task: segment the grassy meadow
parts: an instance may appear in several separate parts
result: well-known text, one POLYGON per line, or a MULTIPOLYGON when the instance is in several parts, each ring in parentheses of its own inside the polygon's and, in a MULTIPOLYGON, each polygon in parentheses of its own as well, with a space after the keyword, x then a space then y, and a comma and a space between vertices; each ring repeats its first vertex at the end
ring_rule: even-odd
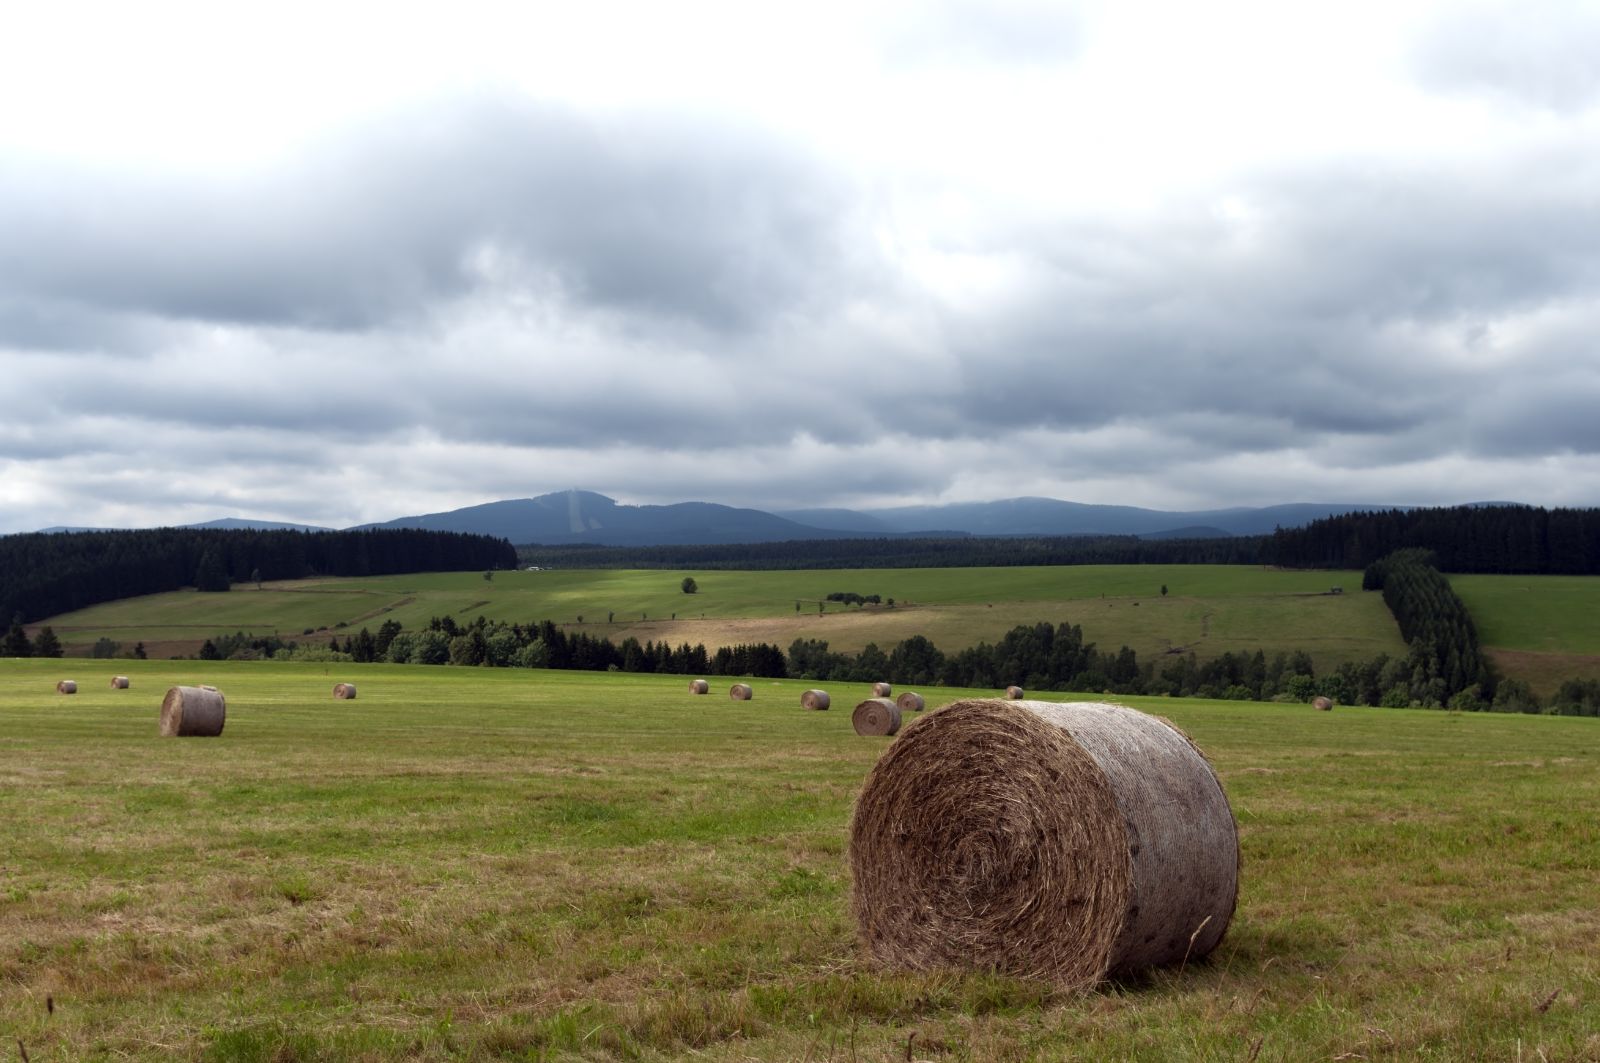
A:
POLYGON ((619 642, 625 638, 716 646, 766 641, 786 648, 796 638, 824 639, 835 649, 855 653, 871 641, 883 648, 920 633, 947 651, 995 640, 1018 624, 1071 622, 1083 626, 1085 637, 1110 650, 1130 644, 1143 658, 1181 647, 1204 657, 1257 648, 1306 649, 1324 670, 1350 659, 1405 653, 1395 623, 1377 595, 1359 593, 1359 572, 1298 572, 1243 566, 1064 566, 1019 568, 763 571, 642 571, 576 570, 532 572, 454 573, 238 585, 229 593, 174 592, 101 604, 48 620, 70 653, 83 655, 102 636, 129 648, 141 640, 153 658, 193 653, 207 636, 237 631, 300 638, 346 634, 393 619, 413 631, 437 616, 526 622, 548 619, 619 642), (896 606, 856 607, 821 601, 832 591, 895 598, 896 606), (691 596, 680 591, 684 576, 694 577, 700 590, 691 596), (1349 593, 1325 594, 1334 585, 1349 593))
MULTIPOLYGON (((1593 897, 1600 856, 1600 725, 1589 719, 1140 699, 1185 729, 1214 761, 1241 827, 1241 902, 1227 938, 1209 960, 1077 994, 983 973, 910 974, 874 969, 855 947, 845 849, 852 798, 888 740, 855 737, 847 710, 866 691, 835 685, 833 711, 800 710, 802 683, 756 680, 754 702, 690 696, 682 677, 476 669, 229 662, 0 661, 0 1034, 30 1060, 244 1060, 1017 1060, 1600 1059, 1600 914, 1593 897), (176 682, 217 684, 228 697, 228 725, 219 739, 158 739, 160 696, 176 682), (336 680, 357 683, 357 701, 331 700, 336 680), (75 697, 53 692, 63 676, 80 682, 75 697), (114 672, 132 676, 131 690, 109 689, 114 672)), ((930 706, 964 692, 925 689, 930 706)))
POLYGON ((1525 680, 1539 693, 1550 694, 1561 681, 1573 678, 1600 679, 1600 579, 1579 576, 1497 575, 1451 575, 1451 584, 1468 608, 1487 652, 1503 675, 1525 680))

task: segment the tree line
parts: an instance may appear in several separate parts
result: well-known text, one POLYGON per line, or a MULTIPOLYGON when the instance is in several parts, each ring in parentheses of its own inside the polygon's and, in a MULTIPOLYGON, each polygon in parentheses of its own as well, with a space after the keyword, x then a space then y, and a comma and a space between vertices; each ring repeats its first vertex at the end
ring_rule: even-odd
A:
POLYGON ((374 632, 366 628, 324 648, 238 634, 208 640, 201 656, 243 659, 266 657, 482 667, 518 667, 713 676, 763 677, 865 683, 883 680, 898 684, 1000 689, 1015 684, 1031 691, 1058 691, 1258 701, 1307 702, 1320 695, 1342 704, 1600 715, 1600 681, 1570 681, 1544 704, 1521 681, 1475 682, 1452 691, 1428 649, 1344 663, 1320 673, 1307 652, 1230 652, 1202 662, 1193 652, 1171 651, 1143 660, 1126 644, 1113 651, 1087 640, 1081 627, 1070 623, 1018 625, 999 640, 947 654, 920 634, 885 650, 872 643, 855 653, 832 650, 826 640, 797 638, 786 651, 765 642, 723 647, 709 654, 704 646, 624 639, 620 644, 545 620, 523 625, 480 618, 463 626, 450 617, 434 618, 424 630, 408 631, 391 619, 374 632))
POLYGON ((1516 505, 1485 505, 1355 513, 1319 519, 1303 527, 1277 530, 1262 546, 1262 562, 1290 567, 1331 568, 1363 568, 1397 551, 1421 548, 1432 552, 1437 569, 1452 573, 1600 574, 1600 509, 1547 509, 1516 505))
POLYGON ((594 569, 636 568, 641 569, 762 570, 964 567, 999 567, 1092 564, 1260 564, 1261 537, 1198 539, 1147 539, 1109 536, 1088 536, 873 538, 691 546, 606 547, 587 544, 556 546, 518 546, 519 563, 547 568, 594 569))
POLYGON ((0 537, 0 618, 23 624, 101 602, 195 586, 205 590, 227 590, 231 584, 252 580, 300 579, 315 575, 351 576, 506 568, 516 565, 516 552, 506 540, 479 535, 411 529, 375 529, 321 532, 163 528, 159 529, 22 534, 0 537))

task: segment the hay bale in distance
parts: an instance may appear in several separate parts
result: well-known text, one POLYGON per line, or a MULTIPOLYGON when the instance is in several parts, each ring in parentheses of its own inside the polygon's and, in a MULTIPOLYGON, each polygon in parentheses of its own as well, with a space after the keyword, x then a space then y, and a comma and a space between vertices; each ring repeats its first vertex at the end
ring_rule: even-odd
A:
POLYGON ((357 690, 354 684, 344 682, 334 684, 333 691, 333 696, 335 699, 350 700, 357 698, 357 690))
POLYGON ((1007 687, 1005 697, 1010 700, 1023 700, 1025 697, 1025 693, 1022 687, 1013 685, 1007 687))
POLYGON ((224 696, 214 687, 177 686, 169 689, 162 703, 160 721, 160 735, 164 737, 216 736, 221 734, 224 726, 226 709, 224 696))
POLYGON ((729 695, 732 700, 747 701, 753 699, 753 689, 749 684, 741 683, 735 683, 730 688, 729 695))
POLYGON ((1335 703, 1328 697, 1319 695, 1313 699, 1312 705, 1318 710, 1325 711, 1331 711, 1335 703))
POLYGON ((804 692, 801 696, 801 706, 810 710, 829 710, 832 700, 827 692, 816 689, 811 689, 804 692))
POLYGON ((690 693, 696 695, 704 695, 709 693, 709 685, 707 681, 703 679, 695 679, 690 682, 689 687, 690 693))
POLYGON ((925 700, 922 695, 915 692, 907 691, 901 693, 895 700, 897 706, 902 713, 913 712, 921 712, 925 707, 925 700))
POLYGON ((112 678, 110 682, 111 689, 127 689, 131 686, 129 677, 119 675, 112 678))
POLYGON ((1239 849, 1236 823, 1217 776, 1189 739, 1162 719, 1111 704, 971 699, 951 704, 916 721, 878 760, 858 797, 850 834, 852 905, 862 943, 877 961, 893 968, 994 970, 1075 989, 1148 967, 1198 960, 1217 947, 1232 917, 1237 896, 1239 849))
POLYGON ((879 697, 865 700, 856 706, 852 714, 852 723, 856 734, 864 736, 894 736, 901 726, 901 715, 899 706, 891 699, 879 697))
POLYGON ((873 695, 875 698, 892 697, 892 688, 890 683, 886 682, 876 682, 873 686, 873 695))
POLYGON ((60 680, 56 685, 57 692, 61 694, 75 694, 77 691, 77 683, 72 680, 60 680))

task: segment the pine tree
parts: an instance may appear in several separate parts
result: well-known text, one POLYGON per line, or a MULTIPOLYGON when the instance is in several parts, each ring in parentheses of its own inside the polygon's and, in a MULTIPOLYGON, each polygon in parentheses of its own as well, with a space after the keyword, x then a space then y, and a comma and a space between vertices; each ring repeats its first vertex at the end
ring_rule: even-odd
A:
POLYGON ((13 624, 0 647, 0 653, 7 657, 25 658, 33 656, 33 646, 21 624, 13 624))
POLYGON ((45 626, 40 631, 34 643, 33 652, 34 656, 41 658, 61 658, 63 654, 63 649, 57 637, 50 626, 45 626))

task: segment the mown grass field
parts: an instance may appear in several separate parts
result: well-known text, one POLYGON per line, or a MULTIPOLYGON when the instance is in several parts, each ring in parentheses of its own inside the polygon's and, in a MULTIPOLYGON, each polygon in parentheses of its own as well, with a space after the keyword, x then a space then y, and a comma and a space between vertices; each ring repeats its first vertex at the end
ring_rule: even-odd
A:
POLYGON ((825 639, 836 649, 855 653, 871 641, 883 648, 920 633, 947 651, 997 639, 1017 624, 1074 622, 1088 638, 1113 651, 1126 643, 1146 657, 1183 647, 1207 658, 1226 651, 1304 649, 1325 669, 1349 659, 1405 652, 1396 626, 1379 597, 1359 593, 1360 573, 1283 571, 1241 566, 1070 566, 1066 567, 742 572, 612 571, 501 572, 486 582, 480 573, 448 573, 239 586, 225 595, 178 592, 101 604, 48 621, 72 653, 86 654, 97 638, 109 638, 127 648, 142 640, 153 657, 193 653, 207 636, 237 631, 301 638, 308 628, 324 638, 394 619, 413 631, 439 615, 467 623, 479 615, 512 623, 550 619, 603 637, 717 646, 762 641, 786 647, 796 638, 825 639), (895 607, 849 607, 819 601, 837 590, 896 599, 895 607), (695 578, 700 590, 691 596, 680 591, 685 575, 695 578), (1325 594, 1336 585, 1348 593, 1325 594))
MULTIPOLYGON (((1129 699, 1172 718, 1212 757, 1239 820, 1244 858, 1240 904, 1228 937, 1210 960, 1074 996, 991 974, 912 975, 874 969, 855 948, 844 847, 853 795, 888 740, 855 737, 847 708, 866 691, 834 686, 835 710, 813 714, 797 707, 802 683, 756 680, 754 702, 688 695, 681 677, 252 662, 110 662, 0 661, 0 1032, 32 1060, 936 1060, 1600 1060, 1600 912, 1593 900, 1600 855, 1600 728, 1590 719, 1129 699), (228 727, 219 739, 158 739, 155 726, 162 692, 174 682, 213 682, 228 695, 228 727), (335 680, 357 683, 356 702, 331 700, 335 680), (71 698, 53 692, 64 675, 81 683, 71 698), (114 671, 133 677, 129 691, 108 688, 114 671)), ((925 690, 932 706, 958 692, 925 690)))

